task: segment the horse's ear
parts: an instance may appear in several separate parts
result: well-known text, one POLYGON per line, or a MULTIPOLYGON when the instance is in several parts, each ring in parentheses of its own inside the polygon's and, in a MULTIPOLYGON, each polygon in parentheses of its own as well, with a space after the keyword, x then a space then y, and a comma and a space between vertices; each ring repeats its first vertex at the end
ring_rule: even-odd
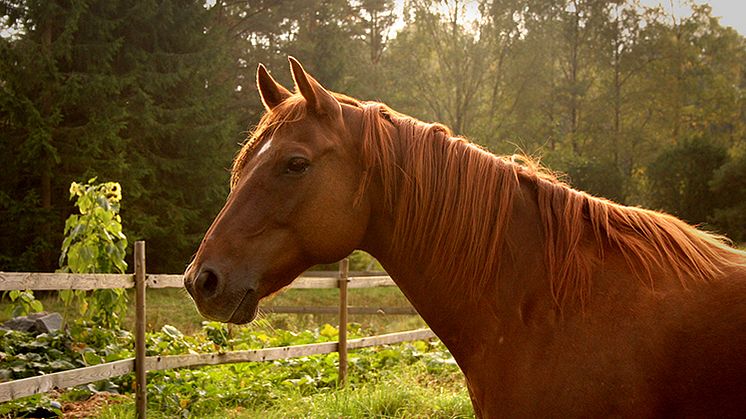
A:
POLYGON ((320 115, 324 115, 333 116, 341 114, 341 106, 331 93, 324 89, 318 81, 305 72, 302 66, 293 56, 288 57, 291 67, 292 74, 297 88, 301 95, 305 98, 310 109, 320 115))
POLYGON ((264 65, 259 64, 257 71, 257 85, 263 104, 267 110, 271 110, 278 105, 291 96, 291 92, 276 82, 268 72, 264 65))

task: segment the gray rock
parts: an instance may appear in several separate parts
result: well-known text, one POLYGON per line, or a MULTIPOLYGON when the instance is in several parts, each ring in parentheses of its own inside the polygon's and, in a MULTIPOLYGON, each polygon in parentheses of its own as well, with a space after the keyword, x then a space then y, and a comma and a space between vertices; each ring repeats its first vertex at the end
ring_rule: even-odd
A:
POLYGON ((58 313, 50 313, 35 319, 35 329, 40 333, 47 333, 58 330, 62 328, 63 320, 62 316, 58 313))
POLYGON ((63 321, 62 316, 58 313, 38 312, 40 313, 34 313, 27 316, 22 316, 11 319, 2 324, 2 328, 19 331, 37 333, 47 333, 61 329, 63 321))
POLYGON ((21 316, 9 320, 3 323, 3 327, 7 329, 25 332, 29 332, 35 329, 35 319, 30 319, 25 316, 21 316))

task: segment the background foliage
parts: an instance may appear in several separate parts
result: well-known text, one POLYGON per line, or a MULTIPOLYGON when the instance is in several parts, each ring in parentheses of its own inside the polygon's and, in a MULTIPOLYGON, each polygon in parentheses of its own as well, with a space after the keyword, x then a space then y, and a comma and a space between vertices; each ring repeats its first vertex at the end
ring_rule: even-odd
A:
POLYGON ((576 187, 626 203, 664 209, 743 241, 746 228, 743 191, 746 120, 746 42, 735 30, 721 26, 706 5, 694 6, 690 16, 674 16, 668 9, 645 7, 635 0, 487 0, 461 1, 409 0, 398 6, 392 0, 345 0, 213 2, 165 0, 4 0, 0 25, 0 164, 4 169, 0 191, 0 270, 52 270, 66 217, 75 210, 64 197, 71 181, 97 176, 102 181, 118 180, 127 192, 123 213, 125 235, 149 240, 148 266, 155 272, 182 272, 204 231, 225 200, 230 158, 262 110, 254 86, 256 64, 263 61, 283 84, 292 86, 285 56, 293 54, 326 86, 358 97, 385 101, 396 109, 428 121, 438 120, 496 152, 541 154, 552 169, 566 171, 576 187), (684 151, 695 145, 710 154, 700 156, 684 151))

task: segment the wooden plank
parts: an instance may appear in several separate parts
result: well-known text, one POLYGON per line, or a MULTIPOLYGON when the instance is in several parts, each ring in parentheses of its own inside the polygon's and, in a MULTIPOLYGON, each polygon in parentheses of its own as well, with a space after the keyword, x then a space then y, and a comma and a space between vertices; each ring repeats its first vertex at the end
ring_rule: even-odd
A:
POLYGON ((347 345, 349 349, 355 349, 373 346, 398 343, 408 341, 432 339, 438 337, 429 329, 420 329, 411 331, 393 333, 375 336, 349 340, 347 345))
POLYGON ((287 288, 298 289, 315 289, 338 288, 338 277, 335 275, 330 277, 300 277, 294 280, 287 288))
MULTIPOLYGON (((306 271, 299 277, 335 277, 338 275, 338 271, 306 271)), ((378 276, 386 276, 386 273, 381 271, 349 271, 349 278, 359 277, 378 276)))
MULTIPOLYGON (((268 361, 336 352, 338 347, 338 342, 323 343, 222 353, 146 357, 144 363, 147 370, 158 370, 206 365, 215 365, 228 363, 268 361)), ((124 360, 29 378, 0 383, 0 403, 60 388, 72 387, 127 374, 136 370, 134 357, 124 360)), ((413 331, 401 332, 377 336, 348 340, 347 348, 352 349, 417 340, 422 340, 436 337, 430 329, 421 329, 413 331)))
POLYGON ((244 362, 255 362, 268 361, 336 352, 338 344, 337 342, 326 342, 324 343, 312 344, 242 351, 235 351, 222 353, 197 354, 162 356, 151 356, 146 358, 146 366, 148 370, 158 370, 209 365, 244 362))
MULTIPOLYGON (((245 362, 256 362, 269 361, 337 352, 338 342, 326 342, 322 343, 262 349, 221 353, 198 354, 159 356, 150 356, 146 358, 146 369, 151 370, 160 370, 177 368, 245 362)), ((437 336, 429 329, 420 329, 412 331, 400 332, 376 336, 349 340, 347 345, 348 349, 356 349, 379 345, 399 343, 407 341, 432 339, 437 336)))
POLYGON ((15 380, 3 383, 0 383, 0 403, 57 389, 72 387, 119 376, 132 372, 134 369, 134 358, 128 358, 128 359, 82 368, 15 380))
POLYGON ((146 418, 147 395, 146 382, 147 378, 145 362, 146 356, 145 334, 146 330, 146 266, 145 241, 136 241, 134 254, 135 270, 135 286, 136 290, 135 303, 136 307, 135 328, 135 361, 136 374, 135 381, 136 405, 136 416, 142 419, 146 418))
MULTIPOLYGON (((329 275, 324 271, 325 276, 317 275, 311 275, 307 272, 293 281, 287 288, 292 289, 315 289, 338 288, 338 275, 329 275)), ((376 287, 397 286, 389 276, 383 275, 367 275, 363 276, 350 276, 349 288, 369 288, 376 287)), ((161 274, 157 275, 149 274, 147 277, 148 288, 183 288, 183 275, 169 275, 161 274)))
MULTIPOLYGON (((338 307, 326 306, 261 306, 259 310, 263 313, 307 314, 338 314, 338 307)), ((412 307, 366 307, 348 306, 348 314, 353 315, 415 315, 419 313, 412 307)))
MULTIPOLYGON (((299 277, 286 288, 293 289, 311 289, 334 288, 338 288, 338 277, 299 277)), ((397 286, 389 276, 372 277, 350 277, 349 279, 348 288, 365 288, 380 287, 397 286)))
POLYGON ((349 307, 348 311, 350 314, 359 315, 417 315, 419 314, 414 307, 411 306, 407 307, 349 307))
POLYGON ((349 288, 364 288, 387 287, 395 287, 397 286, 393 280, 388 276, 372 276, 368 277, 354 277, 350 279, 349 288))
MULTIPOLYGON (((289 289, 313 289, 338 288, 338 276, 320 277, 315 276, 311 277, 301 276, 288 286, 289 289)), ((365 288, 382 287, 397 286, 390 277, 385 276, 365 276, 351 277, 347 288, 365 288)))
POLYGON ((65 289, 86 290, 120 288, 132 288, 134 284, 133 274, 84 274, 62 273, 40 273, 18 272, 0 272, 0 291, 15 290, 67 290, 65 289))
POLYGON ((330 306, 304 306, 300 307, 294 306, 260 306, 259 312, 265 314, 275 313, 290 314, 338 314, 338 307, 330 306))
POLYGON ((183 275, 179 274, 148 274, 146 282, 148 288, 183 288, 183 275))
MULTIPOLYGON (((54 273, 4 272, 0 272, 0 291, 13 290, 55 290, 72 289, 85 290, 119 288, 134 288, 133 274, 88 274, 54 273)), ((288 288, 297 289, 321 289, 338 287, 338 277, 325 272, 315 273, 306 272, 292 283, 288 288)), ((360 273, 350 277, 349 288, 365 288, 391 286, 396 286, 389 276, 370 273, 360 273)), ((147 287, 152 288, 183 288, 183 275, 169 274, 152 275, 147 275, 147 287)))

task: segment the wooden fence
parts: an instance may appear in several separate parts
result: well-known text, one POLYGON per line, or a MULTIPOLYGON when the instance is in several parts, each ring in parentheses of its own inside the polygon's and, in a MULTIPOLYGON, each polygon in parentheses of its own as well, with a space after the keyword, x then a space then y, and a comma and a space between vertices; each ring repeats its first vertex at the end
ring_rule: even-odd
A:
POLYGON ((145 418, 147 398, 146 387, 146 371, 230 363, 266 361, 339 352, 339 382, 342 387, 347 380, 347 350, 417 340, 435 338, 434 333, 429 328, 347 340, 347 313, 358 314, 386 313, 411 314, 417 313, 410 307, 378 308, 348 308, 347 289, 352 288, 363 288, 395 286, 391 278, 386 275, 348 272, 347 260, 341 261, 339 273, 325 272, 308 272, 294 281, 289 288, 304 289, 327 288, 340 288, 340 308, 320 307, 306 307, 298 308, 284 307, 264 308, 264 312, 329 313, 338 312, 340 323, 338 341, 313 344, 219 353, 155 356, 145 356, 145 294, 147 288, 182 288, 184 278, 180 275, 147 275, 145 261, 145 243, 139 240, 135 245, 135 274, 76 274, 54 273, 12 273, 0 272, 0 291, 17 290, 86 290, 120 288, 135 288, 135 357, 113 362, 0 383, 0 403, 60 388, 66 388, 120 376, 134 371, 137 417, 145 418))

